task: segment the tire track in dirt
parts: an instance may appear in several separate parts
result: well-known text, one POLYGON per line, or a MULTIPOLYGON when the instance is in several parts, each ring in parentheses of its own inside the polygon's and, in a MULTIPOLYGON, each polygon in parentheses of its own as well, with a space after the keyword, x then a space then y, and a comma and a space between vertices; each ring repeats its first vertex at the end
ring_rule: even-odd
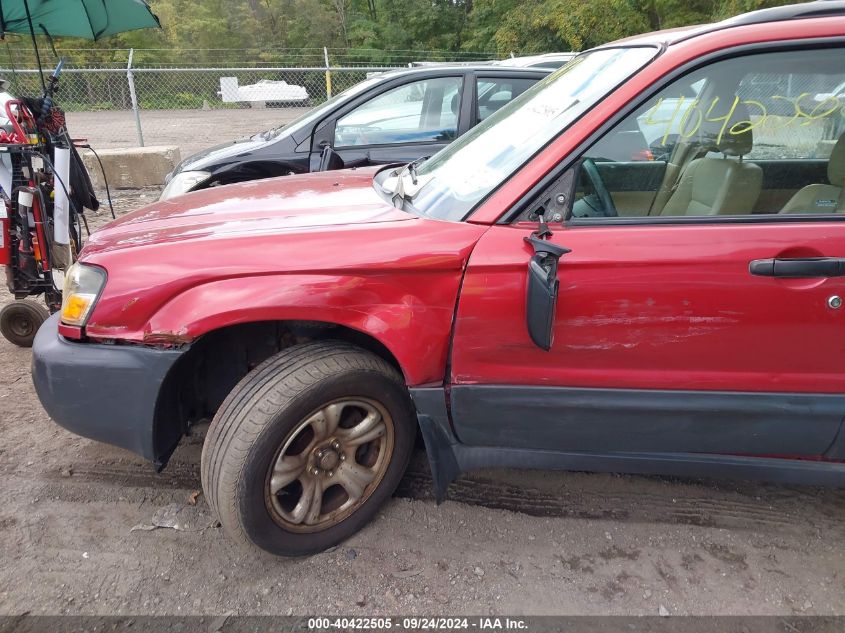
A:
MULTIPOLYGON (((632 479, 636 484, 610 493, 593 490, 544 490, 538 487, 515 485, 501 479, 495 479, 479 474, 467 474, 451 485, 448 492, 448 500, 468 505, 498 509, 540 517, 595 519, 770 531, 785 531, 836 528, 845 502, 845 494, 838 491, 795 490, 761 489, 768 494, 763 497, 698 486, 684 489, 685 484, 664 483, 665 494, 641 490, 643 478, 632 479)), ((160 474, 144 464, 102 460, 95 463, 74 464, 70 478, 58 468, 46 471, 41 475, 53 496, 79 499, 81 486, 104 486, 120 488, 153 489, 160 492, 193 491, 201 488, 198 464, 174 461, 160 474)), ((415 500, 433 500, 432 480, 426 466, 415 459, 399 486, 395 496, 415 500)), ((9 472, 9 465, 0 465, 0 472, 9 472)))
MULTIPOLYGON (((468 504, 523 513, 531 516, 619 520, 623 521, 691 525, 706 527, 741 529, 795 530, 806 531, 810 525, 817 527, 832 527, 839 524, 830 517, 807 511, 799 499, 790 500, 791 508, 761 503, 751 499, 746 501, 696 496, 674 497, 670 489, 665 496, 632 491, 628 494, 552 494, 536 488, 515 487, 496 481, 476 476, 466 476, 450 486, 447 499, 468 504)), ((396 495, 414 499, 433 499, 430 476, 417 472, 408 472, 396 495)))

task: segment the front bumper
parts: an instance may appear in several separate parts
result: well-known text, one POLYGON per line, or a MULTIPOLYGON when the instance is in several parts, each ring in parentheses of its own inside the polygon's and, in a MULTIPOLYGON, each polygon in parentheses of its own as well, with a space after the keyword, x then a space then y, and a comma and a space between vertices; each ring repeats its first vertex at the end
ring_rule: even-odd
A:
POLYGON ((40 402, 53 420, 73 433, 130 450, 149 460, 160 461, 166 451, 155 444, 155 411, 161 387, 168 373, 184 351, 156 349, 141 347, 71 342, 58 334, 59 314, 55 314, 40 327, 33 344, 32 377, 40 402))

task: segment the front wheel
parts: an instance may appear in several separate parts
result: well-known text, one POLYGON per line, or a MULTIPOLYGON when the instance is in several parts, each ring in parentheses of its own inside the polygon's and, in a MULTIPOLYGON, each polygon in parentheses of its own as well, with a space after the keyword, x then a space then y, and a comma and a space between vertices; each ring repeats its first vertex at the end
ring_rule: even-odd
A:
POLYGON ((278 555, 293 556, 312 554, 340 543, 365 525, 397 487, 409 460, 415 437, 414 409, 400 374, 390 364, 372 353, 342 342, 319 342, 290 347, 256 367, 230 393, 213 420, 202 452, 202 484, 210 505, 229 536, 278 555))

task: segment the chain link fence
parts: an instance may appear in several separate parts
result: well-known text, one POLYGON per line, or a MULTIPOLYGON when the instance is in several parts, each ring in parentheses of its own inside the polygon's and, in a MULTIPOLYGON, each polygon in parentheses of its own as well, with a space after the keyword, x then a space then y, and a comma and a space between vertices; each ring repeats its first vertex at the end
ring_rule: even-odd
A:
MULTIPOLYGON (((362 52, 342 54, 325 49, 278 53, 277 58, 290 64, 267 64, 269 53, 265 52, 257 59, 251 51, 224 51, 206 51, 192 56, 185 52, 183 66, 165 66, 173 61, 173 51, 127 50, 120 51, 96 49, 96 60, 82 62, 82 54, 70 55, 61 77, 57 102, 67 113, 68 127, 73 137, 86 139, 97 148, 167 145, 178 146, 183 157, 205 148, 286 124, 306 111, 373 74, 408 65, 410 59, 440 62, 471 62, 490 58, 486 53, 448 53, 433 51, 407 51, 404 58, 396 54, 373 60, 362 52), (204 65, 210 59, 216 65, 204 65)), ((19 51, 15 54, 8 50, 0 58, 0 76, 9 82, 8 91, 17 96, 32 96, 41 94, 40 79, 31 58, 19 51)))
MULTIPOLYGON (((365 79, 368 73, 385 71, 383 67, 351 68, 332 68, 327 76, 325 68, 268 67, 260 69, 242 68, 200 68, 66 69, 61 77, 57 103, 67 112, 68 126, 72 136, 86 138, 95 147, 106 148, 165 145, 177 145, 183 157, 217 143, 221 143, 285 124, 335 94, 365 79)), ((9 91, 16 95, 39 95, 41 90, 37 71, 31 69, 11 71, 0 69, 0 74, 10 82, 9 91)))

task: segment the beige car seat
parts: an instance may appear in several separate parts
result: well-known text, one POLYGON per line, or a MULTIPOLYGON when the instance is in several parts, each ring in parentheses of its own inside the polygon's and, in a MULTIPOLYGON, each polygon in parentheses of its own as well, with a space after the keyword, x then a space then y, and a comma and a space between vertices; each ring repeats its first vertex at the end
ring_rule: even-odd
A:
POLYGON ((789 200, 779 213, 795 213, 818 214, 845 212, 845 196, 842 191, 845 186, 845 134, 843 134, 833 148, 828 165, 828 179, 831 184, 811 184, 802 188, 789 200))
POLYGON ((659 215, 683 215, 698 216, 721 215, 746 215, 751 214, 762 189, 763 175, 762 169, 756 164, 743 161, 743 156, 749 153, 753 146, 753 133, 749 130, 741 134, 730 134, 726 132, 716 147, 717 151, 722 153, 722 157, 702 157, 691 161, 681 176, 678 185, 659 215))

